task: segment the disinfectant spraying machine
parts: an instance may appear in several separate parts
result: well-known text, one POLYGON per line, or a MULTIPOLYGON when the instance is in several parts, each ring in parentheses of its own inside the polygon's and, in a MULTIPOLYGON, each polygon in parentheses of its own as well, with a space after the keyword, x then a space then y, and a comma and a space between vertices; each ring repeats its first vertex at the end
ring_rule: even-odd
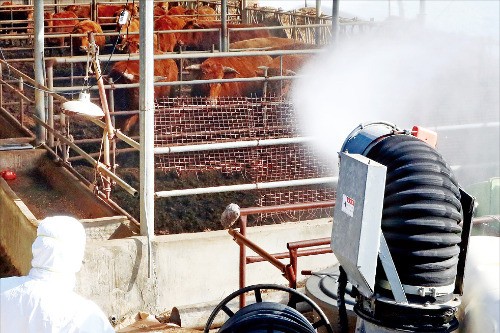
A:
POLYGON ((341 266, 341 272, 338 283, 338 296, 341 330, 347 332, 347 320, 343 300, 346 284, 351 284, 350 293, 355 299, 354 310, 357 316, 356 332, 451 332, 459 326, 456 316, 462 292, 463 275, 472 216, 473 198, 461 189, 450 168, 435 147, 436 134, 416 126, 411 130, 402 130, 391 124, 383 122, 362 124, 349 134, 341 149, 338 187, 331 241, 331 246, 341 266))

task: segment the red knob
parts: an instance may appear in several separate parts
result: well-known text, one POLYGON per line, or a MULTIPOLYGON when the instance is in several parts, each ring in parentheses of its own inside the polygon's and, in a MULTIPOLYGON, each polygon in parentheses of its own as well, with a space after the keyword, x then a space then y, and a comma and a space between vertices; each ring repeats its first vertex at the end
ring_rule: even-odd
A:
POLYGON ((12 180, 16 179, 16 173, 14 171, 6 170, 4 171, 2 171, 1 174, 2 178, 4 178, 6 180, 12 180))

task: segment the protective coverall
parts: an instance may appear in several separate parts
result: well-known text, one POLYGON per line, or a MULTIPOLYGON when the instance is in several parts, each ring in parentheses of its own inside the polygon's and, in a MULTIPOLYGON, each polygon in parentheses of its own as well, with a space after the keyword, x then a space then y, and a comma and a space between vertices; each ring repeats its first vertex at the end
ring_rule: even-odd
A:
POLYGON ((72 332, 107 333, 115 332, 101 309, 93 302, 84 298, 73 291, 75 284, 75 273, 79 271, 81 267, 85 248, 85 232, 81 223, 72 217, 57 216, 47 218, 41 221, 37 230, 37 237, 32 245, 32 268, 27 276, 0 279, 0 333, 19 333, 72 332))

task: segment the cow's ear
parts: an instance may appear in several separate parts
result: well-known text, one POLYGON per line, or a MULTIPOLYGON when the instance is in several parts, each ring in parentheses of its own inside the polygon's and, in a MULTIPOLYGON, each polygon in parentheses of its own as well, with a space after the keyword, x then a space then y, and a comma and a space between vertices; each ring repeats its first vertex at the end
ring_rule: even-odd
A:
POLYGON ((294 76, 298 74, 295 71, 287 69, 287 70, 284 71, 284 75, 289 76, 294 76))
POLYGON ((223 66, 223 72, 227 74, 227 73, 231 73, 240 74, 238 71, 231 67, 223 66))

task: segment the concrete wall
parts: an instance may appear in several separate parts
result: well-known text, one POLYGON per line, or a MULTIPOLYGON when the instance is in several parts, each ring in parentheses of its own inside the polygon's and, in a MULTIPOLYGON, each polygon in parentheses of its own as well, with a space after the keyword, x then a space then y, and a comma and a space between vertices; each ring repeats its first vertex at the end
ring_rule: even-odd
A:
POLYGON ((31 261, 32 257, 31 246, 36 236, 36 230, 38 223, 36 218, 26 206, 8 186, 3 178, 0 177, 0 243, 9 255, 12 263, 18 270, 23 275, 28 273, 31 266, 31 261))
MULTIPOLYGON (((186 309, 199 308, 203 303, 211 311, 212 305, 239 288, 239 247, 225 230, 199 233, 159 236, 154 238, 152 244, 152 275, 148 277, 148 247, 145 237, 137 236, 124 237, 123 229, 130 231, 125 225, 125 217, 119 215, 81 219, 87 231, 87 245, 84 265, 77 277, 77 292, 99 304, 108 316, 119 318, 133 316, 139 311, 146 311, 157 315, 170 310, 175 306, 186 309)), ((38 221, 35 216, 4 179, 0 178, 0 241, 16 268, 24 275, 28 273, 31 266, 31 245, 36 236, 38 221)), ((317 220, 248 228, 247 236, 269 253, 287 252, 286 243, 294 241, 330 237, 332 221, 327 219, 317 220)), ((43 151, 32 150, 28 151, 4 152, 0 155, 0 168, 13 168, 18 174, 19 181, 29 169, 40 164, 39 160, 46 158, 43 151)), ((262 283, 288 284, 279 271, 267 262, 247 265, 247 285, 262 283)), ((306 269, 318 270, 335 264, 336 260, 332 254, 299 258, 299 270, 306 269)), ((82 185, 69 175, 61 173, 56 184, 72 184, 68 191, 82 185)), ((207 319, 195 313, 202 321, 207 319)), ((247 255, 253 255, 249 249, 247 255)))
MULTIPOLYGON (((185 308, 196 307, 205 303, 216 303, 232 292, 238 289, 238 276, 239 248, 227 231, 216 231, 202 233, 156 236, 152 244, 154 273, 148 279, 147 245, 145 237, 132 237, 124 239, 101 241, 92 241, 88 243, 84 266, 78 277, 77 291, 97 302, 107 314, 120 318, 133 315, 139 311, 146 311, 156 314, 171 310, 173 306, 185 308)), ((286 243, 299 240, 329 237, 331 230, 331 220, 318 220, 249 228, 247 236, 270 253, 287 252, 286 243)), ((277 269, 266 262, 247 265, 247 284, 269 283, 288 284, 277 269)), ((332 253, 316 256, 299 258, 299 270, 306 269, 316 270, 335 264, 336 260, 332 253)))
MULTIPOLYGON (((145 237, 137 236, 119 239, 99 240, 88 238, 84 266, 77 276, 77 292, 99 304, 108 316, 123 318, 133 316, 139 311, 146 311, 157 315, 170 310, 175 306, 186 309, 200 308, 201 304, 207 305, 204 316, 196 312, 190 316, 205 321, 214 305, 238 288, 239 266, 239 247, 226 230, 200 233, 158 236, 152 241, 152 254, 153 274, 148 278, 148 249, 145 237)), ((14 265, 24 274, 28 273, 32 257, 31 245, 36 236, 37 219, 9 187, 0 177, 0 243, 6 250, 14 265)), ((317 220, 248 228, 248 237, 269 253, 287 252, 286 243, 300 240, 330 237, 332 220, 317 220)), ((288 284, 279 271, 267 262, 247 265, 247 285, 262 283, 288 284)), ((299 258, 299 270, 306 269, 318 270, 337 263, 332 253, 316 256, 299 258)), ((248 250, 246 255, 253 255, 252 251, 248 250)))

